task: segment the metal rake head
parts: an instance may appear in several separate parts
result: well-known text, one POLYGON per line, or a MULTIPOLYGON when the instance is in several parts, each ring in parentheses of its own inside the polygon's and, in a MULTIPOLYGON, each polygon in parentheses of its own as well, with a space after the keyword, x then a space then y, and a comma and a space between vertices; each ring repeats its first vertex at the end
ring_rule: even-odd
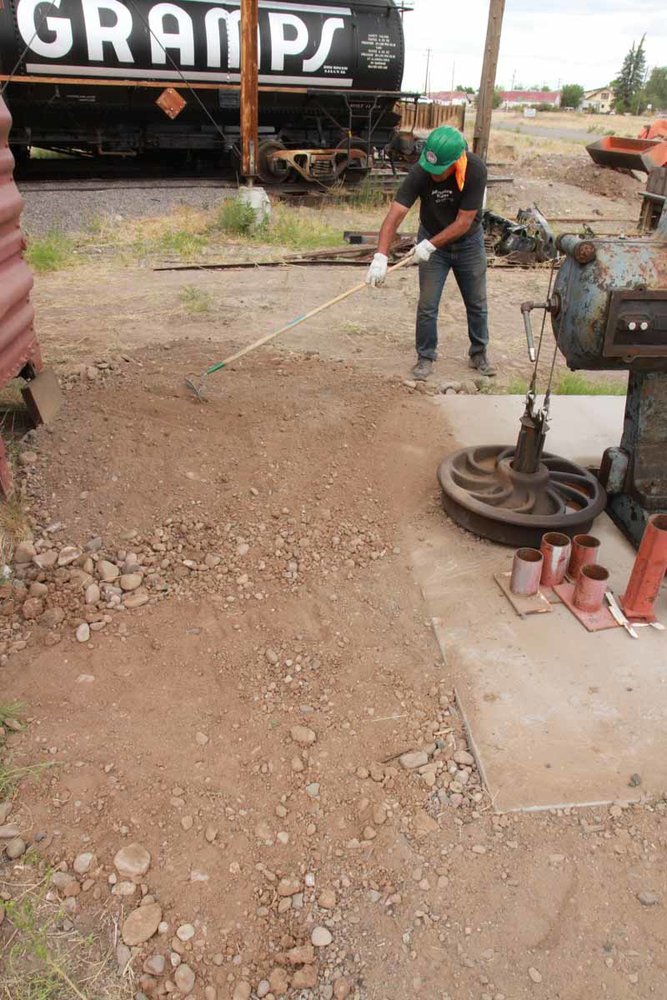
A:
POLYGON ((207 402, 207 398, 205 394, 205 390, 206 386, 205 381, 205 375, 190 375, 184 378, 185 384, 191 391, 199 402, 207 402))

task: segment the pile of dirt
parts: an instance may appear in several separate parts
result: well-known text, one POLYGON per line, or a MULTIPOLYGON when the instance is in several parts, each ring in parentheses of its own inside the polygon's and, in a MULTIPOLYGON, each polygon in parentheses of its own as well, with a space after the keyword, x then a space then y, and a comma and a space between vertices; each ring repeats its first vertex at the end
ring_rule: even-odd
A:
POLYGON ((638 180, 631 173, 598 166, 591 161, 587 153, 583 153, 579 156, 571 156, 543 153, 522 159, 522 168, 530 175, 554 181, 564 182, 594 195, 619 200, 626 199, 636 203, 636 194, 645 188, 645 181, 638 180))

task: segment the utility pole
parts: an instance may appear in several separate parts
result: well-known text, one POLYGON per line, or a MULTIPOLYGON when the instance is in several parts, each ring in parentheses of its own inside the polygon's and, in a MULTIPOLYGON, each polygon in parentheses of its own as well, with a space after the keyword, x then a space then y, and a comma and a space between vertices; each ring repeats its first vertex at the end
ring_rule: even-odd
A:
POLYGON ((240 97, 241 161, 241 173, 251 186, 257 171, 258 132, 258 0, 241 0, 241 74, 240 97))
POLYGON ((426 96, 428 96, 429 88, 429 75, 430 65, 431 49, 427 49, 426 56, 427 54, 425 75, 424 94, 426 96))
POLYGON ((500 44, 502 23, 505 5, 505 0, 490 0, 487 34, 475 123, 473 135, 473 152, 486 160, 488 150, 494 89, 500 44))

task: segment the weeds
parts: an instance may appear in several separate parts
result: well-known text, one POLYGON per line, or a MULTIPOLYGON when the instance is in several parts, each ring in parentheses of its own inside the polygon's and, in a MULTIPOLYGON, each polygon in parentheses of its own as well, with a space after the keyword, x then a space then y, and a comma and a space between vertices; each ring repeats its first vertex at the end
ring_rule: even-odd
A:
MULTIPOLYGON (((552 388, 552 395, 599 396, 607 395, 616 396, 626 395, 626 385, 625 380, 616 381, 606 380, 592 380, 578 372, 564 372, 556 379, 552 388)), ((512 395, 526 395, 529 385, 527 380, 519 378, 513 378, 504 389, 505 393, 512 395)))
POLYGON ((50 230, 45 236, 33 238, 29 240, 25 256, 28 263, 34 270, 41 273, 59 270, 70 264, 72 260, 74 248, 72 240, 65 234, 58 230, 50 230))
POLYGON ((355 189, 354 187, 349 195, 341 200, 344 205, 359 209, 370 210, 378 208, 384 208, 389 200, 393 197, 393 192, 386 192, 381 188, 373 184, 370 177, 366 177, 355 189))
POLYGON ((186 285, 179 291, 179 298, 183 307, 185 312, 189 314, 201 314, 210 312, 213 305, 213 301, 211 295, 207 291, 200 289, 193 285, 186 285))
POLYGON ((239 198, 224 199, 214 219, 211 228, 233 235, 249 235, 256 223, 256 216, 255 211, 249 203, 239 198))

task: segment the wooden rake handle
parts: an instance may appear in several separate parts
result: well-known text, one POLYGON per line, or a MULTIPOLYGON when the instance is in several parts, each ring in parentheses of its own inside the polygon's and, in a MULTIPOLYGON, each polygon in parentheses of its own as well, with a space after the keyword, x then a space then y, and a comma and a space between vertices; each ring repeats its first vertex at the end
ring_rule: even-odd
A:
MULTIPOLYGON (((220 362, 212 366, 206 371, 207 375, 219 370, 239 359, 284 333, 342 301, 367 287, 366 281, 352 287, 335 297, 285 325, 279 329, 259 339, 220 362)), ((388 274, 396 271, 412 261, 414 254, 414 250, 396 264, 388 268, 388 274)))

